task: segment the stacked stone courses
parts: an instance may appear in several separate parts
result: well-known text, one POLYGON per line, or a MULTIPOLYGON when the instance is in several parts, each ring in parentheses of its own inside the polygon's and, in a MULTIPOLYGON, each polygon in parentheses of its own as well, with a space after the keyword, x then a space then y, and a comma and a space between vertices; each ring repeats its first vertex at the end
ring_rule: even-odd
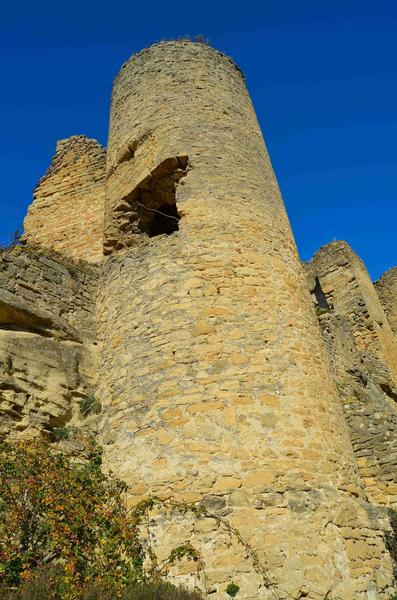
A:
POLYGON ((204 559, 204 573, 190 560, 174 564, 168 574, 175 581, 200 588, 205 597, 227 600, 227 585, 236 582, 241 600, 298 599, 388 600, 393 584, 393 565, 384 540, 389 527, 386 507, 397 507, 397 269, 391 269, 373 285, 363 264, 344 241, 323 246, 308 264, 300 261, 278 186, 241 70, 231 59, 205 44, 183 40, 157 44, 129 58, 116 77, 112 94, 108 149, 81 135, 59 142, 50 168, 37 187, 25 223, 24 246, 0 254, 0 403, 3 431, 19 436, 41 431, 47 434, 60 425, 79 425, 81 400, 93 396, 102 404, 102 413, 91 423, 104 450, 104 465, 129 484, 128 501, 132 506, 153 495, 172 504, 206 507, 206 516, 157 508, 151 512, 151 545, 161 563, 177 545, 190 542, 204 559))
POLYGON ((375 287, 380 299, 381 303, 388 318, 391 327, 395 335, 397 335, 397 268, 392 268, 382 275, 375 284, 375 287))
POLYGON ((95 140, 88 139, 84 136, 75 136, 58 142, 55 156, 45 176, 41 179, 34 192, 34 200, 25 219, 25 241, 45 249, 54 249, 70 257, 95 262, 101 261, 103 254, 103 224, 105 189, 105 172, 106 150, 95 140))
MULTIPOLYGON (((350 442, 295 245, 263 139, 241 74, 229 59, 202 44, 174 43, 157 45, 126 62, 114 85, 108 148, 105 247, 113 255, 105 265, 98 312, 100 316, 101 371, 110 375, 100 379, 99 394, 105 406, 103 429, 109 464, 129 483, 132 503, 153 494, 183 502, 203 502, 219 508, 255 549, 274 583, 282 581, 282 597, 298 597, 309 590, 313 598, 322 598, 332 585, 344 598, 368 591, 368 572, 350 569, 344 517, 347 512, 364 550, 363 564, 377 557, 377 566, 387 572, 377 531, 357 498, 363 499, 350 442), (139 219, 134 190, 164 163, 187 156, 187 174, 176 184, 175 197, 180 217, 178 233, 150 239, 139 233, 139 219), (375 555, 366 532, 377 538, 375 555), (321 547, 314 562, 312 549, 321 547), (324 518, 334 525, 324 529, 324 518)), ((261 580, 237 543, 226 551, 224 536, 216 529, 204 532, 187 523, 190 538, 201 549, 210 543, 212 550, 205 562, 210 587, 220 596, 232 573, 248 598, 267 597, 261 580)), ((158 534, 163 547, 179 538, 180 526, 169 523, 158 534)))
POLYGON ((374 286, 363 263, 345 242, 336 242, 322 248, 314 257, 311 264, 313 271, 317 274, 330 305, 339 313, 350 317, 356 346, 359 351, 375 356, 380 362, 388 368, 391 380, 397 384, 397 358, 394 335, 387 317, 374 286))
MULTIPOLYGON (((320 323, 332 366, 334 378, 338 385, 362 481, 371 500, 376 504, 383 504, 397 507, 397 430, 396 343, 391 327, 363 263, 345 242, 336 242, 324 246, 306 266, 310 288, 314 290, 316 276, 328 305, 328 310, 318 310, 320 323)), ((389 290, 391 286, 384 284, 383 289, 389 290)))

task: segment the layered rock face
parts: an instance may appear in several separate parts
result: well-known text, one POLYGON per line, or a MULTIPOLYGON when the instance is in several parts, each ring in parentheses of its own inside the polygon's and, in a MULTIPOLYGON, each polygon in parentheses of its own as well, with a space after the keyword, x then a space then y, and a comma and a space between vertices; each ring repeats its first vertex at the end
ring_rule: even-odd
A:
POLYGON ((375 288, 377 292, 393 333, 397 336, 397 269, 396 267, 389 270, 381 276, 379 280, 375 282, 375 288))
POLYGON ((97 291, 98 271, 92 266, 70 262, 55 254, 28 247, 19 248, 0 254, 0 396, 1 430, 21 435, 37 432, 51 434, 54 429, 79 420, 79 403, 94 393, 97 370, 96 331, 94 314, 97 291))
POLYGON ((60 142, 49 170, 36 189, 25 223, 25 246, 0 253, 0 401, 2 433, 19 436, 40 432, 49 436, 59 425, 81 424, 80 401, 93 396, 102 402, 98 439, 105 449, 105 466, 127 482, 132 506, 152 495, 166 502, 150 513, 151 546, 161 563, 177 545, 191 543, 202 557, 203 571, 192 561, 176 562, 168 574, 176 580, 200 587, 209 598, 229 599, 226 589, 232 581, 239 586, 238 599, 297 598, 359 600, 388 600, 393 581, 392 564, 383 539, 389 526, 385 506, 397 506, 397 433, 396 268, 387 272, 374 287, 361 261, 344 241, 327 245, 306 266, 300 262, 280 193, 241 72, 229 58, 204 44, 181 41, 160 43, 130 58, 118 73, 113 90, 108 150, 81 135, 60 142))

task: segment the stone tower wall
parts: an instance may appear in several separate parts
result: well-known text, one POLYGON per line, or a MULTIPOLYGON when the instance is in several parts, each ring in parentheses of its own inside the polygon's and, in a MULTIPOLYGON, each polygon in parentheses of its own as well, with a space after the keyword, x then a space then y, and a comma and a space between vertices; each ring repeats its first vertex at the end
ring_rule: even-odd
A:
MULTIPOLYGON (((391 565, 383 547, 382 533, 366 508, 346 427, 308 290, 277 184, 242 75, 231 60, 203 44, 176 42, 157 45, 136 55, 125 64, 115 82, 112 101, 107 170, 105 252, 111 255, 104 265, 104 279, 99 302, 100 371, 99 394, 105 407, 102 429, 107 465, 131 485, 130 502, 135 503, 151 494, 181 502, 200 502, 238 531, 254 551, 253 555, 210 520, 168 519, 164 512, 156 516, 155 548, 160 539, 164 551, 189 539, 202 552, 206 566, 206 588, 220 598, 228 598, 224 591, 231 578, 241 586, 240 598, 309 598, 322 600, 329 589, 344 600, 366 598, 377 587, 381 597, 391 578, 391 565), (175 230, 170 236, 154 228, 154 219, 163 226, 171 220, 175 230), (252 562, 256 555, 267 577, 252 562)), ((172 572, 176 576, 193 575, 191 563, 172 572)))
MULTIPOLYGON (((312 291, 321 327, 330 358, 334 375, 340 391, 358 466, 370 500, 376 504, 397 505, 397 391, 394 377, 397 354, 397 344, 368 274, 362 262, 345 242, 336 242, 322 247, 307 266, 309 285, 312 291), (322 293, 325 299, 322 304, 322 293)), ((383 285, 383 289, 390 293, 390 286, 383 285)))
POLYGON ((375 288, 377 292, 384 310, 387 316, 392 331, 397 335, 397 268, 395 267, 384 273, 375 284, 375 288))
MULTIPOLYGON (((386 315, 375 289, 364 264, 346 242, 341 241, 329 244, 320 249, 313 258, 310 268, 319 278, 322 289, 326 296, 328 302, 337 314, 349 317, 357 351, 375 358, 389 370, 389 377, 397 385, 397 352, 395 339, 386 315)), ((315 281, 311 284, 312 290, 315 281)))
POLYGON ((101 261, 103 254, 103 227, 104 211, 106 150, 95 140, 89 139, 84 136, 75 136, 58 142, 55 156, 45 176, 41 179, 34 192, 34 198, 24 222, 24 238, 26 242, 42 248, 53 249, 73 258, 96 262, 101 261))

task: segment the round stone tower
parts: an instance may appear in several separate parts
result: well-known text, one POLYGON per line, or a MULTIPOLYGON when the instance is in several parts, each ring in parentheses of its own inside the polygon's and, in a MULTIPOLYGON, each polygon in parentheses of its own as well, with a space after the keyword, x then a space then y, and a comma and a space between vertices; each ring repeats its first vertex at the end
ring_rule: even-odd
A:
POLYGON ((383 548, 382 533, 366 511, 349 440, 290 226, 243 76, 233 61, 205 44, 179 41, 157 44, 132 57, 123 66, 115 81, 112 99, 107 169, 104 282, 100 302, 101 399, 105 408, 102 430, 106 464, 130 485, 130 500, 133 504, 151 495, 168 501, 168 506, 153 515, 152 544, 162 560, 171 548, 190 541, 203 558, 204 572, 195 573, 196 562, 178 563, 169 573, 199 585, 218 599, 229 598, 225 590, 232 581, 240 587, 238 598, 309 598, 322 600, 329 590, 345 600, 366 598, 377 589, 381 597, 390 580, 390 562, 383 548), (201 517, 186 512, 170 515, 171 503, 206 507, 201 517))

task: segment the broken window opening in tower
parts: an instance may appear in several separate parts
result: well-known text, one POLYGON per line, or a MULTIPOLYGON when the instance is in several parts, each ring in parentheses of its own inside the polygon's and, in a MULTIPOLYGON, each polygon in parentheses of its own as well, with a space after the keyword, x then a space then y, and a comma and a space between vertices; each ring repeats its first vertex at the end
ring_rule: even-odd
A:
POLYGON ((313 290, 313 292, 315 296, 317 305, 320 309, 327 310, 327 311, 331 309, 331 307, 327 300, 326 294, 325 294, 323 290, 318 276, 316 276, 315 279, 315 286, 313 290))
POLYGON ((151 238, 160 235, 170 235, 179 229, 180 216, 178 210, 176 200, 176 188, 180 181, 186 174, 188 167, 188 156, 179 156, 165 160, 161 163, 123 199, 117 208, 116 219, 123 238, 123 246, 133 245, 135 236, 144 234, 151 238))
POLYGON ((180 218, 176 204, 162 204, 158 209, 150 208, 141 203, 137 200, 134 202, 141 208, 149 212, 155 213, 150 222, 150 225, 146 233, 150 237, 154 237, 163 234, 169 235, 175 231, 180 230, 178 225, 180 218))

